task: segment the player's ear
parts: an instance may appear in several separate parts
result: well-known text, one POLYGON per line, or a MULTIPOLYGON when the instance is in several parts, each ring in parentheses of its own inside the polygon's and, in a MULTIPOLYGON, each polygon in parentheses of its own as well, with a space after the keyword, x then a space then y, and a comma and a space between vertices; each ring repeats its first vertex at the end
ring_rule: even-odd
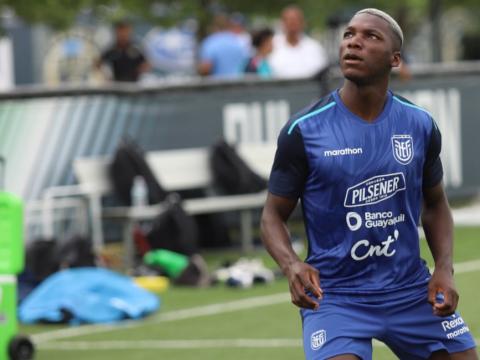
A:
POLYGON ((401 53, 398 51, 394 51, 391 58, 391 64, 392 68, 399 67, 402 60, 401 59, 401 53))

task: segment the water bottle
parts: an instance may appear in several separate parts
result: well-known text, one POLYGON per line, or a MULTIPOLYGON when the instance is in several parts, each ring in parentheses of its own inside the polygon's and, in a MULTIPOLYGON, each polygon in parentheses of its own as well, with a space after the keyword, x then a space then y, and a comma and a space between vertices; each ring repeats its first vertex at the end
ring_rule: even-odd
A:
POLYGON ((145 179, 141 176, 135 176, 131 190, 131 196, 132 206, 136 207, 147 206, 148 206, 148 190, 147 185, 145 179))

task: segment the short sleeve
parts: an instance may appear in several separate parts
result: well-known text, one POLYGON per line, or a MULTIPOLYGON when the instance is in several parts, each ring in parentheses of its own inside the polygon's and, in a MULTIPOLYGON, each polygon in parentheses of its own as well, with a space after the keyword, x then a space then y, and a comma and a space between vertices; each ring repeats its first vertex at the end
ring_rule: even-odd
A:
POLYGON ((308 175, 308 161, 305 153, 305 149, 302 136, 298 127, 294 128, 289 134, 289 126, 287 125, 282 130, 278 139, 277 149, 269 181, 269 190, 272 194, 284 197, 298 199, 303 193, 305 187, 305 183, 308 175))
POLYGON ((429 142, 426 153, 426 157, 423 170, 423 182, 422 186, 425 188, 428 187, 432 187, 438 184, 442 180, 443 176, 443 168, 442 163, 440 157, 441 148, 442 144, 441 134, 436 123, 432 120, 433 123, 431 132, 429 142))

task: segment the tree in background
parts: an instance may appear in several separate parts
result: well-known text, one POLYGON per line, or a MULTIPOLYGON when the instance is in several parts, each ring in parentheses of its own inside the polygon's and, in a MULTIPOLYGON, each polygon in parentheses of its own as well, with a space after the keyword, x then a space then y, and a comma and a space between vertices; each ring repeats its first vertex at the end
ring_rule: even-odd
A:
POLYGON ((87 14, 106 22, 112 22, 121 18, 137 18, 155 25, 170 26, 188 18, 195 18, 198 24, 198 37, 202 38, 207 34, 208 26, 214 13, 221 10, 241 12, 248 16, 260 16, 272 19, 277 19, 282 8, 289 4, 294 3, 302 7, 305 11, 307 22, 311 28, 322 29, 327 26, 327 20, 332 15, 342 11, 351 15, 356 10, 366 7, 378 7, 399 18, 406 33, 413 33, 418 25, 429 20, 429 14, 439 15, 441 11, 454 6, 461 6, 466 7, 473 12, 480 12, 480 2, 476 0, 401 0, 397 1, 385 0, 337 0, 333 1, 303 0, 259 0, 255 1, 233 0, 81 0, 0 0, 0 8, 8 8, 14 11, 17 16, 29 23, 41 23, 58 30, 67 28, 74 24, 80 15, 87 14))
POLYGON ((427 14, 429 6, 434 3, 443 3, 443 7, 456 6, 480 7, 478 0, 403 0, 393 2, 389 0, 347 0, 325 1, 320 3, 316 0, 272 0, 268 1, 262 0, 255 1, 233 0, 90 0, 0 0, 0 7, 13 9, 17 16, 30 23, 42 23, 57 29, 64 29, 70 26, 82 12, 91 12, 96 15, 107 20, 117 17, 134 16, 156 23, 164 24, 173 23, 183 19, 193 17, 204 23, 208 21, 214 11, 223 9, 241 12, 247 15, 259 15, 273 19, 278 17, 282 8, 292 3, 296 3, 304 9, 308 20, 312 27, 324 28, 326 18, 331 14, 345 8, 356 9, 367 7, 378 7, 394 14, 400 9, 408 8, 411 13, 427 14))

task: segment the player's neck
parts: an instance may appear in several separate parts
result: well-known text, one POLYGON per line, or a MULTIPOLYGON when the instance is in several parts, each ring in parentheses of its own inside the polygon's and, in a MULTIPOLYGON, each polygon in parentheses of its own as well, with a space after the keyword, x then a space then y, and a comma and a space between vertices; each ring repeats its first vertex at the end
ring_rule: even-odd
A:
POLYGON ((387 99, 388 82, 383 86, 378 86, 380 84, 360 86, 346 79, 343 86, 339 91, 340 97, 344 104, 351 112, 368 122, 374 121, 382 112, 387 99))

